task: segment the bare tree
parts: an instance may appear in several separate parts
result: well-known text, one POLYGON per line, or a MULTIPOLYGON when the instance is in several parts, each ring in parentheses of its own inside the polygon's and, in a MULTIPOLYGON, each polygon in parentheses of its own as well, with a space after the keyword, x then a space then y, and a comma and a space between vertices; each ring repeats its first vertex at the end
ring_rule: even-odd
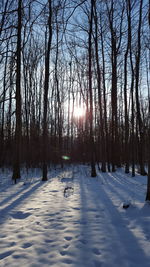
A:
POLYGON ((101 139, 100 145, 101 147, 101 158, 102 164, 101 168, 102 172, 106 172, 106 155, 105 144, 104 127, 104 122, 102 106, 102 90, 101 86, 102 84, 101 73, 99 59, 99 51, 98 28, 98 23, 97 12, 96 1, 94 1, 94 13, 95 31, 94 41, 95 43, 95 54, 96 58, 97 74, 97 78, 98 96, 99 109, 100 117, 100 124, 99 128, 101 139))
POLYGON ((47 144, 48 140, 47 135, 48 137, 47 119, 48 102, 48 98, 49 80, 49 72, 50 60, 50 56, 52 37, 52 5, 51 0, 48 0, 49 15, 48 16, 48 28, 46 31, 46 36, 47 44, 46 42, 45 60, 45 74, 44 89, 44 93, 43 112, 43 172, 42 181, 47 181, 47 144), (48 34, 47 32, 48 30, 48 34), (47 39, 48 37, 48 41, 47 39))
POLYGON ((21 129, 21 39, 22 19, 22 0, 18 0, 18 4, 17 13, 18 17, 17 32, 17 43, 16 58, 17 56, 16 63, 16 117, 15 136, 15 140, 14 155, 13 172, 12 179, 16 182, 17 179, 20 178, 20 158, 21 134, 22 136, 21 129))
POLYGON ((141 116, 141 111, 139 97, 139 77, 140 69, 141 51, 141 34, 142 20, 142 16, 143 0, 140 0, 139 13, 138 33, 137 44, 137 46, 135 60, 135 93, 136 105, 137 117, 138 129, 140 138, 138 148, 138 152, 140 168, 140 173, 143 175, 145 175, 144 165, 143 150, 143 146, 144 138, 143 133, 144 135, 143 128, 143 124, 141 116))
POLYGON ((90 126, 90 144, 91 162, 91 176, 94 177, 96 176, 95 159, 94 139, 93 132, 93 100, 92 83, 92 40, 93 22, 93 15, 94 1, 96 0, 91 0, 90 4, 91 6, 90 13, 89 24, 88 49, 88 54, 89 60, 88 64, 89 64, 88 68, 89 80, 89 88, 90 106, 89 114, 90 126))

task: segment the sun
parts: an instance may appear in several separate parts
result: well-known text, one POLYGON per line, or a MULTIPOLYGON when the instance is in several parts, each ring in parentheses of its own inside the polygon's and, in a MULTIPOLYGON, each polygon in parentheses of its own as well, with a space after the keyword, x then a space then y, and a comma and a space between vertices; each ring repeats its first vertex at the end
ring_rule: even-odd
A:
POLYGON ((75 107, 74 108, 74 117, 79 118, 83 117, 84 115, 85 117, 85 109, 86 108, 77 106, 75 107))

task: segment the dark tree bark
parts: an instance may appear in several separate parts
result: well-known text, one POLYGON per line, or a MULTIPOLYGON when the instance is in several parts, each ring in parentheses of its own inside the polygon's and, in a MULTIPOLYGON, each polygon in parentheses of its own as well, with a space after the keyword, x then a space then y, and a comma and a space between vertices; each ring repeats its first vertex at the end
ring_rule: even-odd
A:
MULTIPOLYGON (((148 128, 149 126, 148 131, 148 171, 147 186, 146 200, 147 202, 147 200, 150 201, 150 114, 149 116, 149 123, 148 128)), ((149 115, 150 113, 150 104, 149 106, 149 115)))
POLYGON ((131 28, 130 21, 130 13, 129 8, 130 4, 130 0, 128 0, 127 3, 127 8, 128 26, 128 37, 126 50, 124 58, 124 100, 125 118, 125 173, 129 173, 129 126, 128 111, 127 94, 127 69, 128 55, 131 42, 131 31, 130 26, 131 28))
POLYGON ((11 156, 12 150, 11 152, 12 144, 12 104, 13 100, 12 100, 13 84, 13 75, 14 61, 15 61, 13 56, 12 54, 10 61, 10 68, 9 85, 9 102, 8 106, 7 123, 8 126, 7 131, 7 147, 8 147, 7 149, 8 153, 7 155, 8 159, 7 157, 7 162, 8 164, 12 164, 12 160, 11 156))
POLYGON ((49 6, 49 10, 48 25, 48 40, 45 53, 45 72, 44 91, 44 96, 43 111, 44 109, 43 116, 43 167, 42 171, 43 171, 42 181, 47 181, 47 155, 48 135, 47 118, 48 102, 48 98, 49 80, 49 73, 50 59, 50 55, 52 36, 52 11, 51 0, 48 1, 49 6))
POLYGON ((102 16, 100 13, 100 21, 101 29, 100 33, 101 39, 101 45, 102 61, 102 69, 103 85, 103 92, 104 108, 104 125, 106 136, 106 150, 107 164, 107 168, 110 173, 110 154, 109 139, 108 130, 107 113, 107 109, 106 92, 106 79, 105 75, 106 71, 105 64, 105 60, 104 43, 103 31, 102 24, 102 16))
POLYGON ((135 175, 135 129, 134 131, 135 125, 135 115, 134 92, 134 82, 135 78, 133 62, 132 48, 131 43, 132 45, 132 37, 131 20, 131 1, 129 0, 127 2, 127 10, 128 28, 128 39, 129 51, 130 57, 131 75, 131 155, 132 173, 132 177, 136 176, 135 175))
POLYGON ((16 68, 16 117, 15 136, 14 156, 13 168, 13 172, 12 179, 16 182, 20 177, 20 159, 21 141, 21 137, 22 133, 21 126, 22 121, 21 120, 21 38, 22 18, 22 0, 18 0, 18 6, 17 13, 18 17, 17 32, 17 49, 16 53, 17 57, 16 68))
POLYGON ((8 54, 8 41, 7 43, 6 59, 5 62, 4 70, 3 87, 3 92, 2 96, 3 94, 2 110, 1 120, 0 137, 0 166, 3 166, 4 162, 4 134, 5 128, 4 130, 5 126, 5 105, 6 89, 6 84, 7 70, 8 54))
POLYGON ((140 69, 141 51, 141 36, 142 18, 142 14, 143 0, 140 1, 139 13, 139 17, 138 32, 138 37, 137 46, 135 68, 135 93, 136 105, 137 117, 138 129, 140 137, 139 141, 138 150, 138 154, 140 167, 140 171, 141 175, 145 175, 144 163, 143 152, 144 139, 143 124, 141 116, 141 111, 139 97, 139 79, 140 69))
MULTIPOLYGON (((147 76, 148 92, 148 103, 149 107, 148 112, 149 110, 148 119, 148 172, 147 185, 146 201, 148 200, 149 202, 150 200, 150 88, 148 82, 148 78, 147 76)), ((149 2, 149 27, 150 25, 150 0, 149 2)), ((150 64, 149 62, 149 67, 147 66, 150 73, 150 64)), ((148 73, 147 71, 147 75, 148 77, 148 73)), ((149 52, 150 54, 150 51, 149 52)))
POLYGON ((96 1, 94 1, 94 13, 95 31, 95 37, 94 35, 95 47, 96 60, 97 70, 97 78, 98 96, 99 109, 100 117, 100 125, 99 127, 101 139, 100 145, 101 143, 101 156, 102 164, 101 168, 102 172, 106 172, 106 157, 105 144, 104 127, 104 123, 102 107, 102 100, 101 83, 101 73, 99 60, 99 56, 98 49, 99 51, 98 42, 98 23, 97 14, 96 1))
POLYGON ((107 8, 108 14, 109 24, 111 36, 111 70, 112 74, 111 81, 111 85, 112 89, 111 90, 111 102, 112 112, 111 139, 111 154, 112 170, 114 173, 115 169, 115 165, 120 166, 119 153, 119 149, 118 130, 117 109, 117 59, 118 55, 117 40, 117 35, 116 30, 114 26, 114 1, 112 0, 110 10, 107 3, 107 8))
POLYGON ((91 177, 96 177, 95 159, 94 139, 93 132, 93 100, 92 83, 92 39, 93 21, 93 13, 94 1, 96 0, 91 0, 90 21, 89 19, 89 35, 88 46, 89 66, 89 89, 90 107, 89 115, 90 125, 90 144, 91 162, 91 177))
POLYGON ((62 144, 63 146, 62 139, 62 131, 63 125, 62 118, 61 101, 60 95, 59 78, 58 69, 59 51, 59 28, 58 19, 59 13, 58 15, 59 9, 59 5, 56 9, 56 51, 55 68, 55 75, 56 93, 56 114, 55 114, 57 122, 57 128, 59 144, 58 150, 59 152, 59 157, 61 166, 63 169, 62 150, 62 144))

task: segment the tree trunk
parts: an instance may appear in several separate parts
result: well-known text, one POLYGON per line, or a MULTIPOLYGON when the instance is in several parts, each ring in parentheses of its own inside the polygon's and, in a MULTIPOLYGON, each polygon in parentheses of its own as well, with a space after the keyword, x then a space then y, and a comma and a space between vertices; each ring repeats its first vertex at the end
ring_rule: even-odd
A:
POLYGON ((47 156, 48 150, 47 152, 48 139, 48 135, 47 118, 48 100, 49 79, 49 71, 50 59, 50 55, 52 36, 52 13, 51 0, 49 0, 49 8, 48 27, 48 41, 45 54, 45 72, 44 91, 44 101, 43 106, 44 104, 43 110, 44 108, 43 119, 43 172, 42 181, 47 181, 47 156))
POLYGON ((111 72, 112 70, 111 85, 112 89, 111 90, 111 101, 112 113, 111 138, 111 154, 112 170, 114 173, 115 169, 115 165, 120 166, 119 156, 119 149, 118 123, 117 118, 118 120, 117 113, 117 58, 118 54, 117 41, 117 37, 116 30, 114 26, 114 1, 112 0, 111 3, 111 8, 109 9, 107 4, 108 15, 109 19, 109 24, 111 36, 111 72))
POLYGON ((14 153, 13 172, 12 179, 16 182, 20 177, 20 159, 21 133, 22 135, 21 130, 21 37, 22 19, 22 0, 18 0, 18 7, 17 12, 18 16, 17 35, 17 49, 16 53, 17 57, 16 68, 16 117, 15 136, 15 142, 14 153))
MULTIPOLYGON (((107 110, 106 93, 106 87, 105 70, 106 72, 105 67, 105 60, 104 45, 103 30, 101 25, 101 33, 100 31, 101 39, 101 47, 102 55, 102 59, 103 73, 102 71, 103 79, 103 91, 104 107, 104 123, 105 127, 104 125, 106 136, 106 143, 105 141, 106 149, 107 165, 108 172, 110 172, 110 151, 109 144, 108 131, 107 114, 107 110)), ((100 15, 100 22, 102 26, 102 20, 100 15)))
MULTIPOLYGON (((148 171, 147 186, 146 201, 149 200, 150 202, 150 122, 149 123, 148 136, 149 147, 148 152, 148 171)), ((150 113, 150 106, 149 108, 149 115, 150 113)), ((150 114, 149 116, 149 121, 150 121, 150 114)))
MULTIPOLYGON (((127 48, 126 50, 124 62, 124 102, 125 118, 125 173, 129 173, 129 147, 128 149, 129 143, 128 144, 129 135, 129 126, 128 115, 127 98, 127 61, 128 57, 129 43, 129 37, 128 38, 127 48)), ((129 31, 128 34, 129 35, 129 31)))
POLYGON ((5 128, 4 130, 5 120, 5 105, 6 89, 6 81, 7 69, 8 53, 8 42, 7 44, 6 59, 4 68, 4 72, 3 87, 3 97, 2 110, 2 114, 0 134, 0 151, 1 149, 0 154, 0 166, 2 166, 3 168, 4 160, 4 132, 5 128))
POLYGON ((89 38, 88 45, 89 63, 89 88, 90 106, 89 116, 90 124, 90 144, 91 162, 91 177, 96 177, 95 159, 94 143, 93 128, 93 100, 92 83, 92 38, 93 20, 93 9, 94 1, 96 0, 91 0, 91 9, 90 13, 89 30, 89 38))
POLYGON ((144 137, 143 130, 143 124, 141 116, 141 111, 139 97, 139 78, 140 68, 141 50, 141 34, 142 16, 142 12, 143 0, 140 1, 139 16, 138 34, 138 38, 136 56, 135 74, 135 95, 136 103, 137 119, 138 127, 140 138, 138 148, 138 158, 140 166, 140 173, 141 175, 145 175, 144 165, 143 152, 144 137))
POLYGON ((95 15, 94 13, 95 29, 95 39, 94 37, 95 45, 96 62, 97 68, 97 77, 98 95, 99 110, 100 116, 100 127, 101 143, 101 156, 102 164, 101 168, 102 172, 106 172, 106 158, 105 143, 104 128, 102 106, 102 102, 101 85, 101 74, 99 61, 98 46, 98 26, 96 5, 96 3, 94 0, 94 7, 95 15))

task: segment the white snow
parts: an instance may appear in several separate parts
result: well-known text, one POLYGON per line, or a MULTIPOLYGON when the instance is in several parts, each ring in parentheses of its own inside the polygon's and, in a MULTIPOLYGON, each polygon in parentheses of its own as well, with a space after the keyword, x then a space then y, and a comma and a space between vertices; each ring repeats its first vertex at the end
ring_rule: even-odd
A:
POLYGON ((58 267, 68 266, 85 267, 146 267, 150 266, 150 205, 144 201, 146 190, 146 178, 138 175, 133 179, 130 174, 126 175, 122 169, 119 170, 115 173, 99 173, 96 178, 90 178, 90 167, 83 165, 77 165, 55 170, 49 172, 49 180, 43 183, 40 178, 41 174, 39 170, 28 173, 23 172, 23 177, 16 186, 12 184, 10 170, 0 171, 0 266, 18 267, 22 266, 29 267, 47 266, 58 267), (127 209, 122 208, 125 203, 130 204, 127 209))

